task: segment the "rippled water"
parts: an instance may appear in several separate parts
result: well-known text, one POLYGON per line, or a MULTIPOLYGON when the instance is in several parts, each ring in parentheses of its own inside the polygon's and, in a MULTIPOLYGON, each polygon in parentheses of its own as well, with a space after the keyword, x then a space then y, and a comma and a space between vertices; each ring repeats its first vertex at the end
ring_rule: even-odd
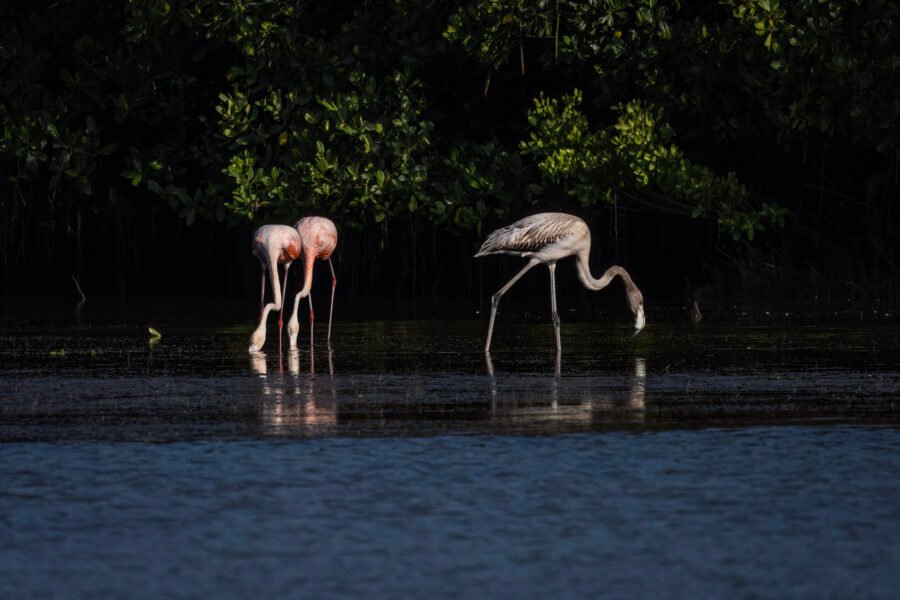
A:
POLYGON ((198 325, 182 318, 153 323, 164 337, 149 345, 145 323, 85 324, 4 320, 0 333, 0 597, 95 596, 512 597, 894 597, 900 586, 900 369, 900 327, 890 319, 849 324, 721 320, 695 325, 657 319, 639 336, 631 338, 628 323, 564 323, 560 376, 555 376, 552 329, 548 323, 499 322, 490 364, 484 360, 482 322, 337 323, 330 353, 325 345, 280 354, 271 338, 265 355, 246 356, 249 326, 198 325))
POLYGON ((712 597, 893 597, 898 586, 900 526, 900 437, 893 428, 800 426, 521 437, 491 435, 186 442, 159 445, 134 443, 10 444, 0 454, 4 485, 0 500, 4 529, 0 589, 4 596, 77 595, 231 596, 528 597, 712 597))

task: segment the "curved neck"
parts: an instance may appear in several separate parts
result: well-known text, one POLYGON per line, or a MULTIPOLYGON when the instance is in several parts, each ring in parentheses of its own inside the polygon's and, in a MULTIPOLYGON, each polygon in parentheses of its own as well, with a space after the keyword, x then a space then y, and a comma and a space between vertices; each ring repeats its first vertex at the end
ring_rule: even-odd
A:
POLYGON ((310 253, 305 255, 305 263, 304 284, 302 289, 297 298, 302 298, 307 297, 310 293, 313 280, 313 269, 315 260, 315 256, 310 253))
POLYGON ((576 258, 577 272, 578 276, 584 287, 590 290, 597 291, 601 290, 608 286, 617 275, 621 277, 628 291, 634 289, 635 285, 626 270, 615 265, 608 268, 599 279, 592 277, 588 263, 588 255, 586 251, 578 254, 576 258))
POLYGON ((283 299, 280 279, 278 269, 277 256, 272 255, 270 254, 267 261, 267 266, 270 278, 270 285, 272 289, 273 303, 269 303, 276 311, 281 309, 283 299))

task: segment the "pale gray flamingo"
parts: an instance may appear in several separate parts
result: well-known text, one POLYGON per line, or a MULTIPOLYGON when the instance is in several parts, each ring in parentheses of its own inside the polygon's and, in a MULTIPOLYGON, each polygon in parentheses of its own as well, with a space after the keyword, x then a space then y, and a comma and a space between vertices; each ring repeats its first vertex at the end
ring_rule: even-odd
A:
POLYGON ((624 268, 617 266, 609 267, 600 279, 595 279, 591 274, 588 262, 591 243, 590 229, 582 219, 565 213, 541 213, 520 220, 508 226, 499 229, 490 234, 475 257, 493 254, 509 254, 528 258, 530 262, 493 296, 485 352, 489 353, 496 313, 501 297, 529 270, 537 264, 544 263, 549 267, 550 277, 552 319, 555 330, 557 353, 561 353, 560 322, 557 310, 555 272, 557 260, 575 255, 578 276, 585 288, 598 291, 606 287, 616 275, 621 277, 625 285, 626 298, 630 309, 635 316, 635 328, 638 333, 645 325, 645 319, 642 294, 624 268))
POLYGON ((283 323, 283 298, 287 283, 288 270, 292 262, 300 255, 302 244, 301 237, 294 228, 286 225, 264 225, 253 232, 252 239, 252 254, 259 259, 262 269, 260 308, 260 320, 258 326, 251 336, 249 350, 250 354, 259 351, 265 343, 266 335, 266 324, 268 313, 272 310, 279 310, 279 345, 283 323), (270 275, 273 299, 274 301, 264 305, 266 274, 267 269, 270 275), (278 264, 284 264, 284 286, 279 285, 278 264))
POLYGON ((332 311, 336 284, 336 277, 332 262, 330 258, 337 245, 338 237, 336 226, 331 220, 323 217, 306 217, 299 220, 294 226, 302 241, 302 250, 305 269, 305 277, 303 289, 295 295, 293 312, 288 325, 289 340, 292 348, 296 346, 296 340, 299 329, 298 312, 300 300, 304 297, 308 297, 309 305, 310 335, 310 344, 313 344, 313 334, 314 314, 310 292, 312 287, 314 262, 316 259, 328 261, 332 276, 332 287, 327 339, 330 344, 332 311))

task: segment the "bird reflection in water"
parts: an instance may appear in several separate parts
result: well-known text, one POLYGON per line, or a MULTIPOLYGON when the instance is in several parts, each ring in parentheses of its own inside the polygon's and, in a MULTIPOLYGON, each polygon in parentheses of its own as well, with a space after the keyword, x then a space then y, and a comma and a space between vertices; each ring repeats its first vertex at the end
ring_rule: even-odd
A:
POLYGON ((629 408, 639 412, 643 415, 646 409, 645 403, 646 399, 646 362, 644 358, 635 358, 634 363, 634 376, 632 381, 631 390, 628 401, 629 408))
POLYGON ((598 426, 641 425, 646 421, 646 362, 644 358, 635 358, 633 362, 633 374, 625 380, 627 388, 622 389, 622 380, 618 375, 603 374, 595 376, 551 377, 528 377, 524 382, 522 376, 511 374, 508 379, 495 377, 489 354, 487 354, 492 420, 499 423, 510 423, 518 425, 539 426, 554 422, 569 428, 594 428, 598 426))
MULTIPOLYGON (((495 375, 493 363, 491 355, 489 351, 485 351, 484 355, 485 357, 486 370, 491 379, 495 375)), ((561 352, 557 351, 555 358, 555 377, 558 378, 561 376, 561 352)))
POLYGON ((264 352, 258 352, 249 354, 250 360, 250 366, 253 373, 261 377, 265 378, 267 371, 266 356, 264 352))
MULTIPOLYGON (((327 345, 327 353, 328 373, 330 377, 334 375, 333 357, 334 353, 330 344, 327 345)), ((315 376, 315 353, 314 346, 310 344, 310 375, 315 376)), ((297 352, 295 348, 292 352, 293 353, 297 352)))
POLYGON ((355 378, 316 377, 304 368, 305 354, 294 351, 288 353, 285 371, 266 363, 264 355, 251 357, 251 368, 261 381, 260 424, 264 434, 301 436, 331 434, 361 426, 368 428, 398 427, 417 432, 456 427, 495 431, 564 432, 642 426, 646 420, 647 386, 647 368, 644 358, 635 358, 627 370, 576 374, 564 376, 506 373, 486 378, 476 376, 459 378, 437 373, 413 375, 407 374, 372 378, 363 376, 359 384, 355 378), (338 403, 338 385, 343 389, 338 403))
MULTIPOLYGON (((287 352, 287 374, 285 375, 282 366, 282 355, 279 356, 279 369, 277 375, 269 375, 265 355, 261 352, 250 356, 251 371, 262 379, 262 400, 260 406, 261 426, 266 433, 277 435, 321 435, 331 432, 337 425, 337 414, 336 391, 333 378, 317 378, 313 376, 312 356, 309 374, 300 370, 300 351, 293 349, 287 352)), ((333 375, 332 351, 329 347, 329 374, 333 375)))

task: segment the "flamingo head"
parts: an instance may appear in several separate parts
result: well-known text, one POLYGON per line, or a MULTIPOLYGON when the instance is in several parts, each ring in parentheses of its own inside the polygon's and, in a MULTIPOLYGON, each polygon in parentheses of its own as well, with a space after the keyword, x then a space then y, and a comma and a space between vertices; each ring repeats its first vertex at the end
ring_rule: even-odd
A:
POLYGON ((253 354, 260 351, 265 341, 265 330, 263 329, 260 331, 258 328, 251 336, 249 348, 249 353, 253 354))
POLYGON ((646 324, 643 301, 643 297, 640 291, 635 288, 628 291, 627 296, 629 307, 635 318, 635 333, 639 333, 644 328, 646 324))
POLYGON ((296 348, 297 337, 299 330, 299 320, 298 320, 295 312, 289 321, 288 326, 288 335, 290 344, 290 348, 296 348))

